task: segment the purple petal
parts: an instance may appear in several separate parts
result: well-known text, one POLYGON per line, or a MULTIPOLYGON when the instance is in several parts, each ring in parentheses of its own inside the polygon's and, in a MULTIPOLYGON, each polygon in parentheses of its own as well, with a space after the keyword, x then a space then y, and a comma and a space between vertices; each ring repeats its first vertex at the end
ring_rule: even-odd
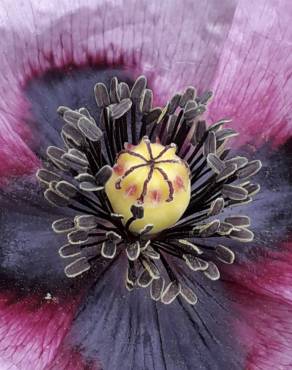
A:
MULTIPOLYGON (((36 1, 25 2, 21 5, 5 0, 0 5, 1 40, 0 113, 0 175, 5 176, 8 172, 18 174, 35 171, 38 161, 26 144, 46 143, 46 134, 55 130, 50 116, 38 121, 38 130, 27 129, 38 119, 36 104, 50 98, 46 91, 34 90, 44 95, 38 100, 31 96, 31 84, 53 69, 67 75, 73 64, 74 68, 94 66, 93 70, 102 65, 127 69, 131 76, 141 72, 148 75, 159 102, 184 86, 194 84, 201 90, 214 86, 218 94, 212 109, 213 117, 234 116, 243 135, 242 143, 250 142, 257 144, 274 137, 274 144, 282 143, 292 130, 289 118, 291 82, 291 35, 289 31, 289 3, 275 1, 272 5, 262 2, 241 2, 234 15, 235 3, 211 1, 180 1, 162 4, 155 2, 95 2, 83 3, 54 1, 47 3, 36 1)), ((152 368, 190 368, 194 366, 205 368, 243 367, 246 348, 238 348, 230 317, 233 305, 224 295, 222 284, 209 286, 204 281, 199 289, 201 304, 198 310, 190 310, 176 301, 172 307, 159 307, 140 292, 130 295, 119 286, 121 270, 115 269, 99 280, 78 314, 66 341, 79 347, 86 358, 100 358, 107 368, 126 368, 130 363, 152 368), (218 324, 218 312, 221 320, 218 324)), ((25 221, 25 209, 12 211, 10 207, 6 230, 16 232, 4 247, 4 254, 14 256, 10 260, 6 258, 6 270, 26 281, 21 287, 26 288, 29 264, 21 260, 24 245, 27 252, 37 250, 36 238, 51 242, 50 237, 37 228, 40 224, 39 217, 35 230, 37 238, 25 235, 24 228, 30 228, 36 219, 30 207, 25 221)), ((46 270, 46 262, 51 262, 51 255, 45 247, 36 262, 33 252, 31 261, 46 270)), ((25 354, 15 362, 24 369, 35 366, 37 359, 25 354)), ((36 277, 29 286, 43 289, 41 268, 34 270, 36 277)), ((9 326, 18 325, 19 311, 10 310, 14 320, 2 327, 5 336, 9 326)), ((28 332, 23 329, 12 333, 17 343, 23 344, 22 337, 28 332)), ((34 344, 38 351, 43 349, 40 342, 28 343, 29 349, 34 344)), ((3 342, 5 348, 13 352, 14 348, 10 342, 3 342)), ((8 351, 7 362, 15 361, 12 353, 8 351)), ((35 320, 47 317, 41 310, 35 320)), ((83 96, 77 96, 76 106, 81 102, 83 96)), ((50 342, 46 350, 55 350, 50 342)), ((274 297, 270 307, 276 307, 274 297)), ((277 365, 277 357, 271 359, 277 365)), ((39 112, 44 106, 39 103, 39 112)))

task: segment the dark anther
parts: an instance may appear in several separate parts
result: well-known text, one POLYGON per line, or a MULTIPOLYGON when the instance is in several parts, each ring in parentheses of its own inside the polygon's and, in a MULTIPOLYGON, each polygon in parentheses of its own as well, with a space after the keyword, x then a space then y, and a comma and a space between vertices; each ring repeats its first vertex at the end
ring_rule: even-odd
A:
POLYGON ((143 206, 139 205, 132 205, 131 208, 131 212, 134 218, 136 219, 140 219, 144 217, 144 210, 143 206))
POLYGON ((104 186, 107 181, 108 181, 112 174, 112 169, 110 166, 106 165, 107 166, 103 166, 96 174, 95 177, 97 185, 104 186))

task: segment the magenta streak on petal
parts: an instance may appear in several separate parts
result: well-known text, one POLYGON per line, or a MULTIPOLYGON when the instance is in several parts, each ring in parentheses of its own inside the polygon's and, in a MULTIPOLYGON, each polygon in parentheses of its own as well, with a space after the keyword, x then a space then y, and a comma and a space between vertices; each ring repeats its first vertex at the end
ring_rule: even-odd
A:
POLYGON ((292 354, 291 350, 292 336, 292 293, 291 289, 292 273, 292 245, 290 241, 281 245, 281 252, 272 252, 260 258, 255 262, 251 262, 239 266, 235 266, 231 269, 226 269, 227 276, 233 283, 227 286, 231 290, 233 299, 241 318, 236 322, 236 328, 243 346, 246 348, 247 355, 246 366, 246 370, 257 370, 292 369, 292 354))
POLYGON ((249 143, 259 146, 270 140, 275 146, 283 143, 292 133, 291 111, 292 107, 292 30, 291 26, 292 18, 292 3, 288 0, 277 0, 273 1, 259 0, 248 1, 242 0, 236 11, 233 23, 223 49, 216 78, 213 87, 215 91, 215 98, 213 104, 209 107, 212 118, 230 117, 234 120, 232 126, 237 128, 241 134, 235 145, 249 143))
POLYGON ((86 361, 78 351, 62 346, 58 351, 58 355, 57 355, 49 366, 47 366, 45 370, 101 370, 101 366, 90 361, 86 361))
MULTIPOLYGON (((4 112, 0 110, 0 186, 4 184, 6 177, 33 173, 39 165, 39 161, 31 150, 27 146, 24 142, 30 139, 32 133, 29 133, 23 122, 23 118, 28 115, 25 102, 23 102, 24 98, 21 96, 9 96, 9 98, 14 100, 15 111, 9 112, 9 108, 4 112)), ((2 108, 5 103, 5 99, 1 97, 2 108)), ((11 99, 10 102, 12 104, 11 99)))
POLYGON ((31 297, 20 300, 16 302, 12 294, 8 294, 0 296, 0 366, 1 370, 15 369, 20 370, 29 370, 27 369, 41 370, 48 369, 49 364, 51 369, 57 369, 54 365, 58 363, 58 370, 66 369, 67 370, 77 370, 85 368, 85 363, 79 355, 73 351, 72 354, 76 361, 76 367, 72 368, 72 363, 69 359, 72 350, 63 348, 59 349, 63 339, 67 332, 73 317, 76 307, 77 301, 62 303, 54 300, 46 300, 45 298, 31 297), (63 366, 67 363, 67 367, 63 366))

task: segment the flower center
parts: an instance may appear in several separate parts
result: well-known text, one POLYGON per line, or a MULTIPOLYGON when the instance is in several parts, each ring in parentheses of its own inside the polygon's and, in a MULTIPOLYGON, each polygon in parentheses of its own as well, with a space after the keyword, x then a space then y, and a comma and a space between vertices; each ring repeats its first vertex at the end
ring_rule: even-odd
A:
POLYGON ((147 225, 153 225, 149 234, 154 234, 173 225, 182 215, 188 206, 190 199, 190 182, 189 169, 187 164, 175 154, 176 150, 176 144, 171 144, 166 146, 156 143, 151 143, 148 137, 144 137, 137 146, 126 144, 124 149, 118 154, 116 162, 114 166, 112 175, 105 187, 106 193, 115 212, 124 216, 124 221, 131 232, 137 233, 147 225), (143 205, 144 212, 142 219, 133 219, 131 209, 134 204, 143 205))
POLYGON ((60 256, 68 261, 65 271, 67 277, 71 278, 85 274, 99 259, 114 260, 124 253, 128 262, 127 270, 122 277, 128 290, 140 287, 150 287, 151 298, 169 305, 178 295, 192 305, 197 302, 196 293, 190 288, 189 273, 202 273, 207 279, 216 280, 220 278, 219 263, 233 264, 235 257, 230 240, 248 242, 253 239, 253 233, 249 230, 250 218, 241 214, 224 216, 224 209, 249 203, 261 187, 249 181, 261 169, 261 162, 257 160, 249 161, 244 156, 228 157, 230 150, 226 146, 227 140, 237 134, 233 129, 223 127, 229 120, 222 120, 209 125, 201 117, 212 94, 208 92, 198 97, 194 88, 188 87, 183 94, 175 94, 164 108, 152 108, 152 91, 146 88, 146 77, 140 76, 135 82, 131 90, 128 85, 113 78, 109 89, 102 83, 97 83, 94 90, 100 116, 97 123, 86 108, 75 110, 65 107, 59 107, 58 112, 65 122, 61 134, 64 144, 61 148, 52 146, 47 149, 48 161, 44 163, 45 168, 38 170, 37 177, 44 187, 44 197, 55 206, 67 208, 66 217, 56 220, 52 226, 56 233, 63 233, 66 241, 59 249, 60 256))

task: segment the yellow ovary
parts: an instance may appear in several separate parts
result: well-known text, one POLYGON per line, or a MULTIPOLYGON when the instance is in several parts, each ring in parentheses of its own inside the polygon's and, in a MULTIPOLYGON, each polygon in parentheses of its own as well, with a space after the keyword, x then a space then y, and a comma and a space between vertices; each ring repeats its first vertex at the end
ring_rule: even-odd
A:
POLYGON ((166 147, 157 143, 151 143, 145 138, 136 146, 126 144, 125 150, 120 153, 114 166, 112 175, 105 187, 106 192, 115 213, 123 215, 125 224, 132 216, 131 205, 140 204, 144 207, 144 218, 133 221, 130 226, 130 232, 137 233, 147 225, 152 223, 153 227, 151 234, 157 233, 171 226, 177 222, 188 206, 190 199, 190 179, 188 165, 175 154, 176 148, 174 144, 166 147))

